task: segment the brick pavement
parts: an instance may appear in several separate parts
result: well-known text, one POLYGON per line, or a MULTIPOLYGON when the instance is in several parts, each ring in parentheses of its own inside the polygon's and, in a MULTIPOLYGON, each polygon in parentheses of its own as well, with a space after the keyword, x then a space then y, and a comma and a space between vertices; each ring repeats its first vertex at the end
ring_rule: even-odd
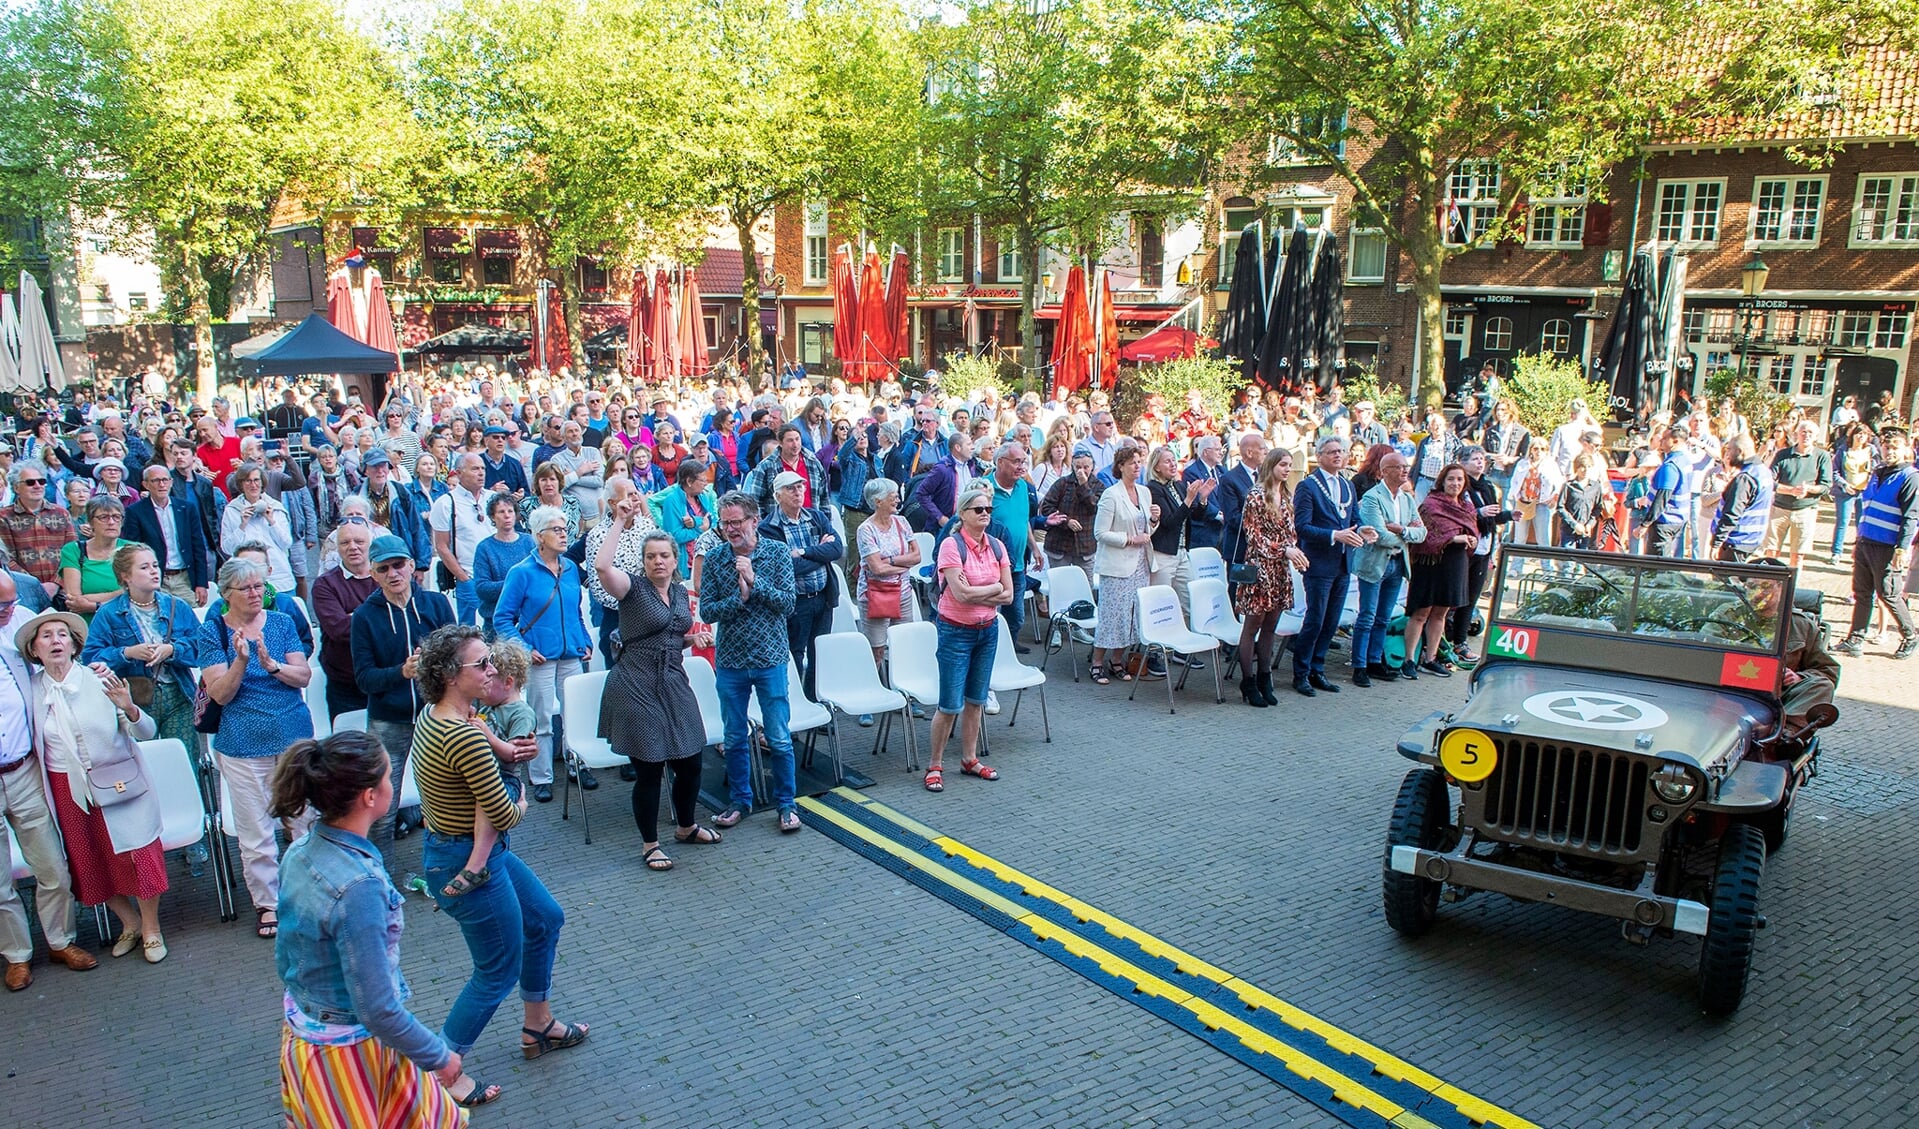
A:
MULTIPOLYGON (((998 784, 954 776, 945 795, 925 794, 892 755, 878 762, 874 797, 1158 935, 1468 1090, 1550 1126, 1827 1126, 1906 1123, 1919 1111, 1919 1010, 1909 891, 1919 884, 1919 774, 1911 750, 1913 668, 1872 657, 1849 662, 1826 775, 1807 792, 1789 844, 1768 866, 1753 988, 1736 1018, 1712 1024, 1692 1004, 1697 943, 1683 938, 1632 948, 1609 922, 1483 896, 1442 908, 1439 927, 1415 944, 1385 928, 1378 894, 1380 838, 1396 783, 1407 767, 1390 749, 1405 724, 1460 699, 1462 682, 1432 679, 1253 710, 1217 704, 1197 680, 1170 717, 1151 694, 1053 681, 1054 744, 1040 743, 1036 715, 994 731, 998 784)), ((588 848, 554 806, 538 808, 515 842, 569 913, 554 995, 559 1015, 596 1024, 581 1050, 527 1064, 514 1051, 517 1008, 503 1009, 471 1063, 510 1094, 474 1117, 476 1125, 715 1125, 1328 1126, 1328 1116, 1244 1067, 812 832, 783 839, 761 815, 713 848, 675 848, 679 868, 662 876, 642 870, 621 784, 595 792, 596 842, 588 848)), ((164 918, 173 955, 160 967, 110 960, 86 976, 40 965, 30 991, 0 996, 0 1023, 12 1032, 0 1094, 0 1125, 27 1127, 118 1122, 157 1126, 275 1125, 278 992, 269 945, 215 919, 209 882, 188 879, 176 856, 164 918)), ((403 951, 419 1014, 438 1023, 468 970, 452 924, 415 898, 403 951)))

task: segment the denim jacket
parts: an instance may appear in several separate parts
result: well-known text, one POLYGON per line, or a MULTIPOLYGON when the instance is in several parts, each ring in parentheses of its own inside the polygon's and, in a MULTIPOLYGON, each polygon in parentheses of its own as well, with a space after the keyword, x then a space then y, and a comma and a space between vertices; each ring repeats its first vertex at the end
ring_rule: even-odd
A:
MULTIPOLYGON (((133 615, 129 597, 124 593, 96 611, 83 651, 82 662, 103 662, 123 677, 149 675, 146 663, 125 658, 124 649, 147 641, 133 615)), ((175 653, 166 665, 189 700, 194 696, 194 668, 202 664, 196 654, 196 642, 202 627, 189 602, 163 591, 155 596, 167 609, 170 630, 166 641, 173 645, 175 653)))
POLYGON ((311 832, 292 845, 282 859, 276 965, 288 993, 304 1015, 322 1023, 363 1026, 369 1033, 428 1072, 446 1065, 451 1051, 440 1036, 423 1025, 404 1005, 412 993, 399 969, 399 941, 403 926, 403 898, 387 879, 379 852, 363 837, 324 823, 315 823, 311 832))

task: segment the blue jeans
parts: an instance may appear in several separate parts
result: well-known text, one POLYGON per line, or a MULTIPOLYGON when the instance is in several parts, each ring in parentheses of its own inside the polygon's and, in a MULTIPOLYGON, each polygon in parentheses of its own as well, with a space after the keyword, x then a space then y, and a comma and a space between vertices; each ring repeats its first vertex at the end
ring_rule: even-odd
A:
POLYGON ((1833 540, 1830 555, 1836 557, 1844 550, 1849 527, 1854 527, 1862 510, 1861 495, 1855 495, 1837 491, 1834 496, 1836 510, 1833 540))
POLYGON ((456 585, 454 593, 455 599, 456 622, 462 624, 477 624, 481 622, 479 618, 480 601, 477 592, 476 582, 470 579, 456 585))
POLYGON ((1401 559, 1393 558, 1381 580, 1372 582, 1361 579, 1358 591, 1359 600, 1353 634, 1353 667, 1356 671, 1367 665, 1384 664, 1385 642, 1394 605, 1405 579, 1401 559))
POLYGON ((938 641, 936 653, 939 675, 939 713, 960 715, 964 704, 984 705, 987 701, 997 640, 997 625, 990 621, 978 627, 957 626, 941 618, 936 620, 938 641))
POLYGON ((438 907, 459 925, 475 965, 472 974, 451 1007, 441 1033, 450 1047, 465 1056, 517 981, 523 1002, 541 1002, 548 998, 557 943, 564 920, 564 912, 537 877, 511 851, 505 834, 488 857, 489 880, 459 897, 446 898, 441 889, 462 869, 474 843, 471 835, 452 836, 426 832, 422 861, 425 879, 438 907))
POLYGON ((716 685, 723 717, 724 752, 730 801, 744 812, 752 809, 753 799, 747 706, 749 693, 757 692, 771 762, 775 806, 783 811, 796 806, 796 766, 789 725, 790 710, 786 664, 754 670, 721 667, 716 670, 716 685))
POLYGON ((1350 582, 1350 572, 1342 567, 1336 574, 1322 572, 1316 568, 1307 570, 1303 577, 1306 602, 1302 624, 1293 644, 1293 669, 1295 682, 1305 681, 1312 674, 1323 674, 1326 656, 1339 627, 1350 582))

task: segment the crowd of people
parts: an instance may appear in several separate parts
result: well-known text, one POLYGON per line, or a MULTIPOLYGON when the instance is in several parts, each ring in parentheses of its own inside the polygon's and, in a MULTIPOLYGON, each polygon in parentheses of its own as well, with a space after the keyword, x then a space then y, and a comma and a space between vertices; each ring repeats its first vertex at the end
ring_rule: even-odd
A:
MULTIPOLYGON (((462 1065, 517 982, 527 1058, 579 1045, 589 1027, 555 1019, 548 1002, 563 913, 508 835, 556 786, 553 722, 569 679, 605 668, 598 732, 624 758, 647 871, 676 867, 659 825, 664 798, 679 849, 719 844, 764 802, 779 833, 802 831, 790 704, 817 695, 818 641, 849 601, 883 680, 893 627, 932 620, 939 676, 924 789, 946 789, 946 748, 958 734, 960 775, 999 781, 979 741, 998 648, 1087 646, 1094 685, 1173 677, 1184 658, 1143 648, 1137 593, 1168 585, 1189 615, 1198 552, 1218 553, 1238 619, 1239 697, 1248 708, 1278 707, 1277 675, 1307 698, 1471 667, 1475 617, 1499 542, 1735 560, 1853 556, 1851 626, 1839 652, 1861 654, 1877 604, 1899 629, 1895 659, 1918 650, 1901 579, 1919 521, 1911 437, 1891 414, 1790 415, 1759 438, 1731 402, 1650 415, 1619 443, 1577 399, 1548 435, 1529 432, 1511 398, 1467 396, 1455 411, 1379 413, 1374 402, 1244 391, 1218 415, 1194 392, 1175 413, 1156 395, 1123 428, 1104 393, 1064 397, 800 383, 762 392, 736 380, 602 391, 557 375, 520 384, 484 369, 407 381, 369 411, 357 395, 284 387, 262 423, 221 400, 183 410, 140 397, 19 405, 19 446, 0 444, 0 798, 30 870, 51 961, 82 972, 98 963, 75 942, 74 905, 106 905, 118 923, 112 954, 166 958, 159 908, 168 878, 139 741, 168 737, 197 752, 204 797, 227 805, 258 936, 273 940, 286 987, 283 1068, 291 1123, 328 1124, 327 1103, 418 1109, 422 1124, 454 1124, 502 1092, 462 1065), (422 826, 422 885, 465 936, 474 970, 438 1033, 409 1014, 396 956, 400 900, 395 841, 422 826), (704 823, 697 814, 707 733, 688 674, 689 653, 710 664, 722 720, 726 804, 704 823), (1040 594, 1045 578, 1078 569, 1097 596, 1087 636, 1064 633, 1040 594), (319 711, 331 724, 364 710, 364 726, 313 739, 319 711), (422 804, 402 811, 396 794, 410 767, 422 804), (1837 531, 1823 549, 1814 534, 1829 499, 1837 531), (769 783, 756 795, 750 762, 758 740, 769 783)), ((21 902, 9 887, 0 906, 0 949, 9 990, 31 984, 32 947, 21 902)))

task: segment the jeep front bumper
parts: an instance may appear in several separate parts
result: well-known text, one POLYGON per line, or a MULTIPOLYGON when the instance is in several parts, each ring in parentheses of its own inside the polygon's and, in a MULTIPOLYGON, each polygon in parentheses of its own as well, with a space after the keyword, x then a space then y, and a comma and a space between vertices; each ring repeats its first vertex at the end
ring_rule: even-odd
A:
POLYGON ((1431 851, 1408 845, 1393 845, 1388 861, 1392 871, 1452 886, 1502 894, 1524 901, 1547 903, 1651 927, 1704 936, 1711 916, 1708 906, 1695 901, 1657 895, 1650 892, 1651 870, 1638 890, 1626 890, 1565 877, 1538 873, 1466 856, 1463 847, 1452 852, 1431 851))

